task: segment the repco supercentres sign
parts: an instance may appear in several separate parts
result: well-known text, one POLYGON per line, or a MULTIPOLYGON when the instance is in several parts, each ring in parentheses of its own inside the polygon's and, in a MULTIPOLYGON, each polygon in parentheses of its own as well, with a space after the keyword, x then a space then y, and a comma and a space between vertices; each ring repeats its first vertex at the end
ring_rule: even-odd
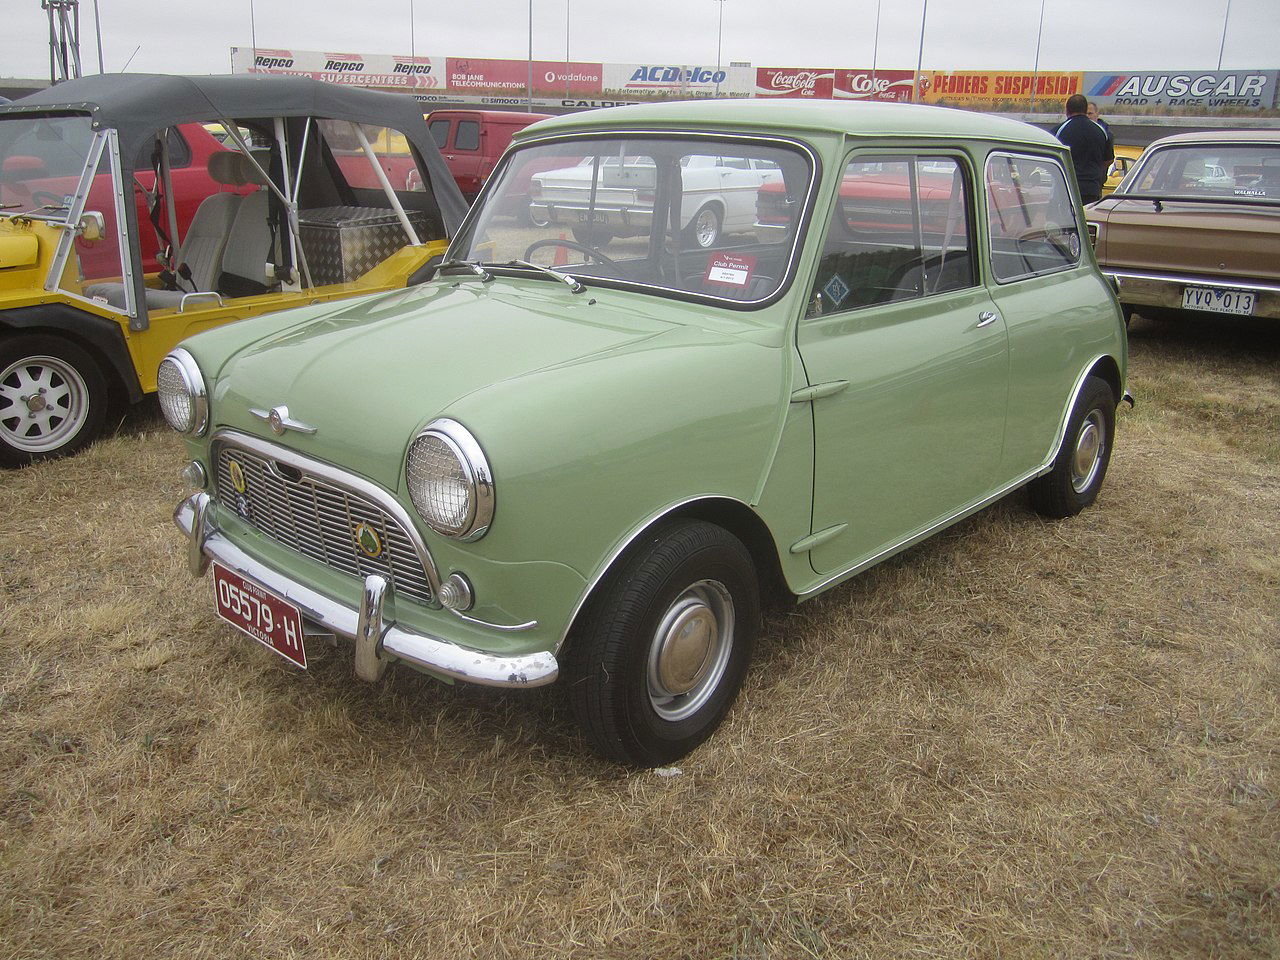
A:
POLYGON ((444 86, 445 62, 443 58, 353 54, 295 50, 275 50, 232 47, 232 65, 234 73, 262 73, 278 75, 303 76, 339 84, 414 90, 438 89, 444 86))

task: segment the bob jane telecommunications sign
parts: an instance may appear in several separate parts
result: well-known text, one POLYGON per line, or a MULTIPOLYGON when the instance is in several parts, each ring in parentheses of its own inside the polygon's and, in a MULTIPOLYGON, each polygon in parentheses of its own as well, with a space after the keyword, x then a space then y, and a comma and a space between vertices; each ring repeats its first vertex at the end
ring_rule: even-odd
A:
POLYGON ((1269 109, 1276 103, 1277 71, 1182 71, 1177 72, 1109 73, 1088 73, 1084 74, 1086 95, 1101 106, 1203 107, 1208 108, 1239 107, 1254 109, 1269 109))

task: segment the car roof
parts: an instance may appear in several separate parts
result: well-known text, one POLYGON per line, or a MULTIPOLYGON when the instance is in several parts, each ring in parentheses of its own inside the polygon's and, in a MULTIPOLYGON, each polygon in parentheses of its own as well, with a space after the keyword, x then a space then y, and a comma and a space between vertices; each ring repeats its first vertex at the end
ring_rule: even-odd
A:
POLYGON ((1152 142, 1150 148, 1167 145, 1184 144, 1261 143, 1269 143, 1280 144, 1280 130, 1272 129, 1236 129, 1238 130, 1200 131, 1176 134, 1161 138, 1152 142))
POLYGON ((800 133, 832 133, 871 137, 926 137, 932 139, 980 139, 1063 149, 1061 142, 1047 132, 1020 121, 946 107, 872 102, 844 103, 837 101, 732 99, 728 100, 682 101, 606 108, 544 120, 516 134, 518 141, 542 135, 612 129, 697 129, 716 128, 778 132, 784 129, 800 133))

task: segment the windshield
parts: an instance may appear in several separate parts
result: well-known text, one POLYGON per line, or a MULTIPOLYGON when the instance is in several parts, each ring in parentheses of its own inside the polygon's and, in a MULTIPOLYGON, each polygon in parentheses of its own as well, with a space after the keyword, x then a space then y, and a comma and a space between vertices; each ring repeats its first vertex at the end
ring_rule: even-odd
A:
POLYGON ((1234 145, 1195 144, 1186 146, 1166 147, 1154 151, 1126 181, 1122 189, 1127 194, 1167 197, 1280 199, 1280 144, 1234 145))
POLYGON ((587 281, 610 280, 641 284, 675 293, 746 302, 763 301, 779 289, 790 271, 800 218, 813 176, 811 161, 799 148, 774 141, 671 136, 564 140, 517 149, 508 159, 463 232, 456 238, 449 257, 499 265, 523 259, 587 281))
POLYGON ((93 137, 88 116, 44 117, 37 118, 18 116, 0 120, 0 212, 13 214, 38 210, 53 215, 64 214, 84 169, 93 137))

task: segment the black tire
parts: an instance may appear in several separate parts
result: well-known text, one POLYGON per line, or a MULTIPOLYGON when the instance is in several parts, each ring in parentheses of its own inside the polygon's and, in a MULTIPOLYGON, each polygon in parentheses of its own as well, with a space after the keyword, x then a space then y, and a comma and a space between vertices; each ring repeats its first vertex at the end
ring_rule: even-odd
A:
POLYGON ((633 766, 652 767, 677 761, 707 739, 723 720, 739 691, 749 663, 760 623, 760 597, 755 566, 744 544, 722 528, 705 522, 685 520, 665 524, 647 533, 592 599, 570 641, 563 664, 569 704, 586 738, 602 756, 633 766), (678 641, 691 639, 694 643, 680 648, 678 641), (690 689, 667 696, 686 683, 690 689))
POLYGON ((99 363, 81 347, 69 340, 47 335, 24 335, 0 339, 0 467, 11 468, 72 454, 99 437, 106 419, 108 399, 107 383, 99 363))
POLYGON ((684 238, 686 246, 691 249, 704 250, 709 249, 721 240, 723 219, 719 208, 713 204, 707 204, 699 209, 684 230, 684 238), (706 228, 700 227, 700 222, 705 222, 706 228))
POLYGON ((1068 420, 1064 437, 1050 472, 1034 480, 1029 486, 1032 506, 1041 515, 1051 518, 1063 518, 1076 515, 1095 501, 1104 480, 1114 443, 1116 398, 1110 386, 1102 379, 1091 375, 1086 380, 1068 420), (1098 442, 1096 454, 1089 457, 1090 436, 1098 442), (1083 461, 1076 456, 1078 452, 1085 454, 1083 461))
POLYGON ((598 224, 590 225, 583 224, 572 227, 572 235, 580 243, 591 247, 602 248, 615 236, 609 227, 598 224))

